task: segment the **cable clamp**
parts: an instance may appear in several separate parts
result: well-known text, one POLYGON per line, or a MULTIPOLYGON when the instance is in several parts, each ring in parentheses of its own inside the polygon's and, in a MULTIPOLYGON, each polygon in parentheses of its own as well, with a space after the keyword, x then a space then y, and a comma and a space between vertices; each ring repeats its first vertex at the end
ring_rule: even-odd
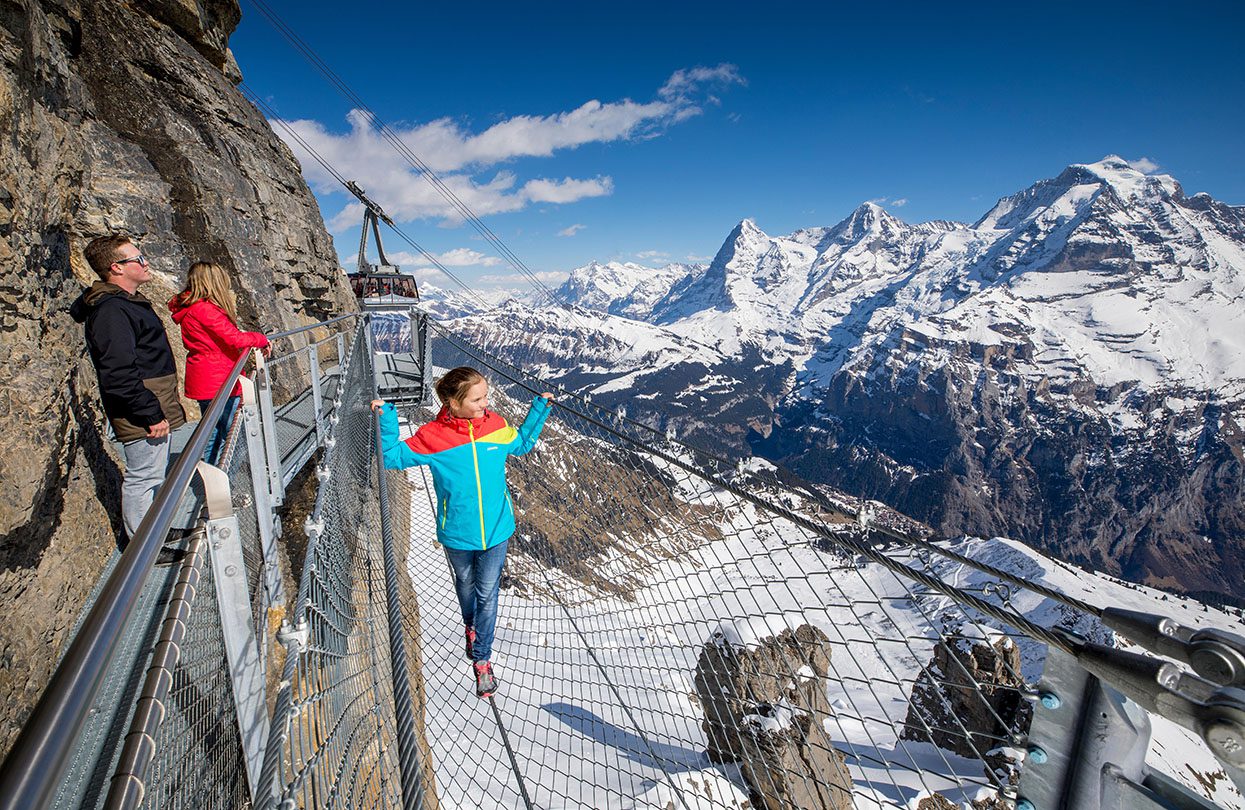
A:
POLYGON ((306 650, 309 643, 309 626, 305 618, 301 618, 295 627, 284 622, 277 634, 278 641, 289 650, 297 654, 301 654, 306 650))
POLYGON ((316 520, 310 515, 306 519, 303 526, 305 534, 311 537, 312 535, 319 536, 324 532, 325 526, 325 522, 323 518, 316 520))
POLYGON ((868 529, 873 525, 877 518, 877 514, 874 501, 866 501, 860 509, 857 515, 857 522, 863 528, 868 529))

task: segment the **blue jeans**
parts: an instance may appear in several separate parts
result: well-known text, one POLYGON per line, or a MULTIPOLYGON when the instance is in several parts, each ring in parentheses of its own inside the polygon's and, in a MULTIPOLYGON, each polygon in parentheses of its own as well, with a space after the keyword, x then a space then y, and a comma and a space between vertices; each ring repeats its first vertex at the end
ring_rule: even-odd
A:
POLYGON ((507 541, 486 550, 461 550, 445 547, 445 552, 454 577, 456 592, 464 624, 474 628, 477 634, 473 647, 473 657, 475 661, 490 661, 497 613, 500 580, 508 546, 507 541))
MULTIPOLYGON (((240 401, 240 397, 232 396, 227 398, 223 411, 205 448, 203 460, 210 464, 216 463, 227 439, 232 420, 240 401)), ((196 400, 199 405, 201 413, 206 413, 211 400, 196 400)))

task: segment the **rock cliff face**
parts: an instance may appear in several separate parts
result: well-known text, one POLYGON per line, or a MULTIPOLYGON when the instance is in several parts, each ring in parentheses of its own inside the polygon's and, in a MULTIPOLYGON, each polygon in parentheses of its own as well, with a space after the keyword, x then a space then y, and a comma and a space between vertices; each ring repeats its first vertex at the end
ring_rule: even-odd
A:
MULTIPOLYGON (((0 754, 4 753, 47 679, 84 599, 114 547, 120 529, 117 458, 102 430, 95 376, 67 307, 93 277, 80 252, 89 239, 115 229, 129 232, 149 258, 157 280, 143 289, 157 303, 181 287, 187 265, 197 259, 216 261, 232 272, 245 325, 266 330, 292 327, 350 307, 351 299, 318 210, 292 155, 235 87, 241 76, 226 43, 241 16, 237 0, 140 0, 102 3, 73 0, 0 0, 0 261, 4 269, 0 290, 0 521, 0 754)), ((169 324, 172 345, 180 351, 177 329, 169 324)))

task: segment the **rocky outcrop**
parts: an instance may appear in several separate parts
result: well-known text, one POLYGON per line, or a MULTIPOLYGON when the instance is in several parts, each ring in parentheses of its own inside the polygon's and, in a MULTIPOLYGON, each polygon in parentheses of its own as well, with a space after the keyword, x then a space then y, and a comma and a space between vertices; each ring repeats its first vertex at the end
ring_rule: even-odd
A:
POLYGON ((966 805, 952 802, 940 793, 934 793, 918 801, 916 805, 916 810, 962 810, 966 807, 976 810, 1008 810, 1012 807, 1011 803, 996 795, 989 797, 974 800, 966 805))
POLYGON ((703 727, 708 740, 708 757, 715 762, 740 762, 742 773, 755 795, 754 803, 767 810, 847 810, 852 807, 851 780, 842 754, 835 749, 823 725, 833 711, 826 697, 824 681, 829 670, 830 648, 828 638, 818 629, 808 624, 745 644, 731 628, 716 633, 702 649, 695 676, 695 687, 704 711, 703 727))
MULTIPOLYGON (((4 752, 43 685, 89 589, 114 547, 119 529, 117 459, 101 429, 95 376, 67 307, 93 277, 80 253, 87 240, 110 230, 127 230, 150 259, 156 281, 143 289, 153 301, 165 300, 179 288, 189 262, 202 258, 223 264, 233 276, 245 325, 270 331, 303 323, 349 308, 351 300, 318 210, 292 155, 235 87, 240 76, 226 43, 241 14, 236 0, 148 0, 101 3, 82 0, 0 0, 0 257, 4 270, 0 293, 0 518, 0 753, 4 752)), ((181 348, 176 328, 168 324, 175 349, 181 348)))
MULTIPOLYGON (((988 752, 1006 744, 1017 732, 1027 728, 1031 714, 1030 705, 1021 698, 1026 685, 1020 674, 1021 666, 1018 646, 1009 638, 985 628, 971 625, 945 636, 935 647, 932 661, 921 672, 914 684, 901 738, 929 742, 965 757, 985 759, 988 752)), ((989 762, 991 766, 1004 764, 989 762)))

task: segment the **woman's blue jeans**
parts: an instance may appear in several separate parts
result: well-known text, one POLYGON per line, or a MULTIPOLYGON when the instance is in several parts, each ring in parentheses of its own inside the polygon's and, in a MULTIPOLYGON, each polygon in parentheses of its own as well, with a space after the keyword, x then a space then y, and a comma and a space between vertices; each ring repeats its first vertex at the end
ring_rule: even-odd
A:
POLYGON ((475 629, 476 635, 473 647, 473 657, 475 661, 490 661, 497 613, 500 581, 508 546, 508 540, 486 550, 461 550, 445 547, 445 552, 454 577, 456 592, 464 624, 475 629))
MULTIPOLYGON (((227 399, 221 416, 217 422, 203 454, 203 460, 210 464, 216 463, 227 439, 232 420, 240 401, 240 397, 232 396, 227 399)), ((201 413, 206 413, 210 400, 196 400, 200 407, 201 413)))

